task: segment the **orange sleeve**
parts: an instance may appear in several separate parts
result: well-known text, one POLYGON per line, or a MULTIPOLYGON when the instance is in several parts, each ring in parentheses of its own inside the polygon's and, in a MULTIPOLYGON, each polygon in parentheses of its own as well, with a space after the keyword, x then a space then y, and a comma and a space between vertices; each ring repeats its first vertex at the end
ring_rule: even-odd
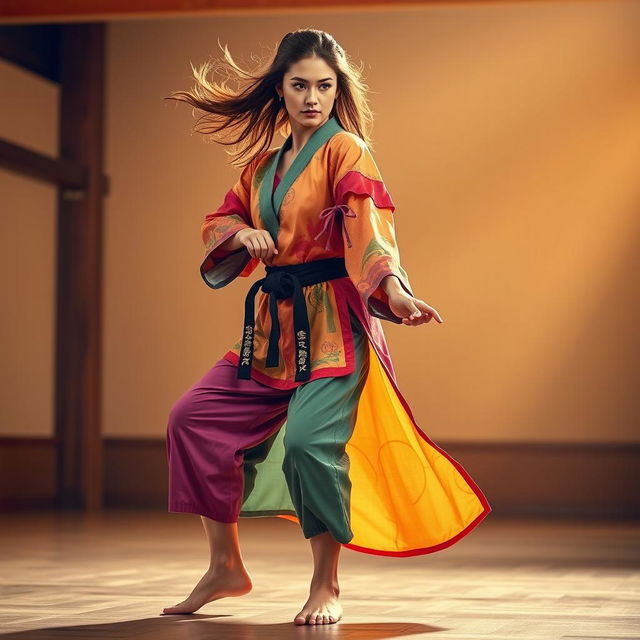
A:
POLYGON ((407 274, 401 265, 395 230, 395 206, 381 176, 372 154, 364 141, 355 134, 347 132, 335 135, 337 139, 331 149, 331 160, 335 206, 342 205, 343 215, 345 264, 350 278, 358 291, 365 306, 371 315, 399 324, 403 320, 392 312, 388 304, 388 297, 381 285, 382 279, 388 275, 395 275, 407 293, 414 296, 407 274))
POLYGON ((200 274, 207 285, 215 289, 225 286, 239 276, 246 277, 252 273, 260 261, 256 258, 251 257, 246 248, 242 247, 232 251, 218 247, 241 229, 253 228, 251 217, 251 183, 257 162, 255 158, 250 164, 244 167, 236 184, 227 192, 221 205, 214 211, 206 215, 201 226, 201 234, 205 249, 205 254, 200 266, 200 274))

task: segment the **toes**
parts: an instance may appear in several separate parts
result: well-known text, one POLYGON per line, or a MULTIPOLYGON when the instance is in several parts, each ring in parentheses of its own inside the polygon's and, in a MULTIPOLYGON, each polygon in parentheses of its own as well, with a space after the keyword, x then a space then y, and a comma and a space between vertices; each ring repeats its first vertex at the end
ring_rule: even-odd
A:
POLYGON ((186 612, 176 608, 168 608, 163 611, 163 614, 179 614, 188 613, 186 612))
POLYGON ((303 625, 308 623, 309 617, 309 613, 308 613, 303 610, 295 617, 294 622, 297 624, 301 624, 303 625))
POLYGON ((297 615, 294 619, 294 624, 304 624, 317 625, 328 624, 337 622, 338 617, 325 613, 315 611, 306 615, 304 611, 297 615))
POLYGON ((327 622, 326 618, 326 614, 322 614, 324 613, 318 611, 310 615, 310 624, 314 624, 319 625, 324 624, 327 622))

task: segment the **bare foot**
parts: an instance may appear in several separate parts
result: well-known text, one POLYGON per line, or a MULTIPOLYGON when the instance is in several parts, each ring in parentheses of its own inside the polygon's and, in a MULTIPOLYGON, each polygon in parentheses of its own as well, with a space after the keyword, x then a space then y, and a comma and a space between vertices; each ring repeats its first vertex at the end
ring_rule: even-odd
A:
POLYGON ((224 597, 233 596, 240 596, 252 591, 252 582, 249 575, 244 566, 232 565, 234 566, 224 566, 214 569, 210 568, 200 580, 186 600, 174 606, 163 608, 163 614, 181 614, 192 613, 200 608, 205 604, 224 597))
POLYGON ((309 598, 300 612, 294 619, 294 623, 298 625, 309 624, 329 624, 334 623, 342 618, 343 609, 340 603, 338 602, 339 590, 324 586, 311 589, 309 598))

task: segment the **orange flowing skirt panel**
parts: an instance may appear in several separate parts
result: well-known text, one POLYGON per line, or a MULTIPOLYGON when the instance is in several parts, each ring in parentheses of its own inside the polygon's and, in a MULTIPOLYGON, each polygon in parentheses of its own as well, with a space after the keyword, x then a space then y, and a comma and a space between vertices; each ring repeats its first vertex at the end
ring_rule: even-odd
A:
MULTIPOLYGON (((359 298, 351 294, 347 285, 339 299, 348 304, 366 329, 369 346, 369 373, 359 402, 356 423, 346 449, 350 461, 349 476, 352 484, 350 520, 354 538, 344 546, 363 553, 394 556, 410 556, 430 553, 446 548, 464 537, 490 513, 491 508, 485 496, 461 464, 434 443, 419 427, 406 400, 398 388, 379 320, 366 313, 359 298)), ((277 516, 299 523, 298 517, 285 514, 277 516)))

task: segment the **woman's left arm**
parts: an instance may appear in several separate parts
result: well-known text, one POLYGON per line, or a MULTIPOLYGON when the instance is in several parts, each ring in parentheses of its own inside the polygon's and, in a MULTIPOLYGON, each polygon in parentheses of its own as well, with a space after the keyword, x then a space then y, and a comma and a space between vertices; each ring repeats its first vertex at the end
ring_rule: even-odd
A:
POLYGON ((353 134, 337 134, 332 150, 333 155, 334 197, 336 206, 341 207, 344 233, 344 251, 346 268, 368 311, 373 316, 399 324, 413 325, 428 321, 432 315, 441 321, 437 312, 423 301, 414 296, 407 273, 401 266, 396 234, 394 216, 395 206, 385 185, 372 155, 365 142, 353 134))
POLYGON ((387 275, 381 280, 381 285, 387 295, 388 305, 391 310, 398 316, 403 318, 401 323, 411 326, 416 326, 430 321, 433 316, 440 323, 444 322, 436 309, 432 307, 422 300, 406 293, 399 279, 393 275, 387 275))

